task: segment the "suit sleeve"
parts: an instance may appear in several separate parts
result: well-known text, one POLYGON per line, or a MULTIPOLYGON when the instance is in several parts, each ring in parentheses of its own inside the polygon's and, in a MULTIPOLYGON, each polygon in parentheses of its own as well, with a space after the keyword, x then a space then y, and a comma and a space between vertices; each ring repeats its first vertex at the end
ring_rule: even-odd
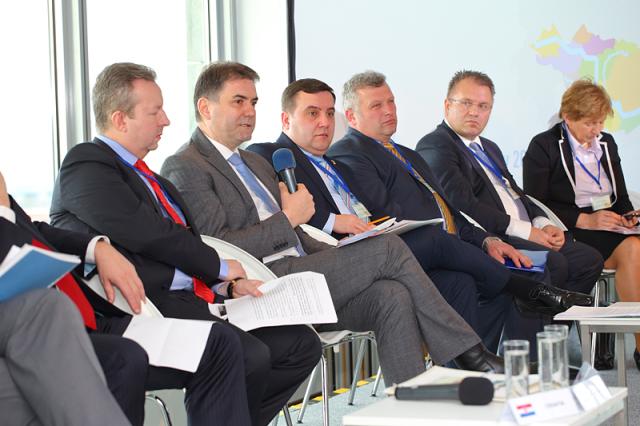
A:
POLYGON ((228 207, 242 215, 246 214, 247 205, 228 206, 223 207, 223 203, 232 201, 221 199, 217 191, 215 180, 207 170, 201 169, 197 163, 182 155, 168 157, 162 168, 162 174, 178 188, 190 209, 195 223, 201 233, 224 240, 245 250, 258 259, 268 256, 297 245, 296 235, 284 212, 278 212, 267 219, 242 229, 234 230, 229 227, 227 213, 228 207))
POLYGON ((209 283, 217 280, 220 268, 219 258, 216 252, 182 226, 164 218, 154 210, 151 204, 139 198, 130 185, 130 177, 120 170, 114 158, 106 158, 98 146, 83 143, 70 151, 61 168, 59 179, 61 204, 80 220, 99 232, 109 236, 111 241, 129 251, 176 268, 190 275, 196 276, 209 283))
POLYGON ((443 188, 447 197, 457 209, 469 215, 488 231, 497 234, 505 234, 511 218, 503 211, 482 201, 475 195, 471 181, 463 172, 462 162, 468 160, 460 155, 450 141, 428 135, 421 140, 417 147, 417 151, 428 164, 436 176, 443 188))
POLYGON ((617 145, 611 137, 611 142, 608 143, 609 151, 611 158, 612 167, 616 182, 617 200, 613 207, 617 214, 623 214, 633 210, 634 209, 629 197, 622 169, 621 160, 619 154, 617 145))
POLYGON ((523 184, 525 193, 529 194, 543 203, 553 211, 568 228, 574 228, 580 211, 578 207, 573 203, 567 203, 554 200, 551 199, 551 181, 552 169, 559 166, 554 162, 561 162, 560 156, 561 152, 553 161, 549 149, 549 143, 543 137, 537 136, 531 141, 523 159, 523 184))

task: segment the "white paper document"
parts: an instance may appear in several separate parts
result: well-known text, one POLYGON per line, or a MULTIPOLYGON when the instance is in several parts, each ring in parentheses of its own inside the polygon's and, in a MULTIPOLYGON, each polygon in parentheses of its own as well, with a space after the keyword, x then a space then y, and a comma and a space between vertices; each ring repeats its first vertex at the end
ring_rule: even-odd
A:
POLYGON ((405 220, 397 221, 394 217, 386 221, 379 224, 370 230, 338 240, 337 247, 341 247, 369 238, 384 234, 403 234, 419 227, 430 225, 438 225, 443 222, 443 218, 438 218, 426 220, 405 220))
POLYGON ((225 300, 225 305, 229 322, 246 331, 261 327, 285 325, 333 323, 337 322, 337 316, 325 278, 322 274, 311 272, 303 272, 285 276, 265 283, 259 288, 263 295, 259 297, 246 296, 236 299, 225 300))
POLYGON ((139 315, 133 317, 128 327, 122 336, 133 340, 145 349, 149 358, 149 364, 158 367, 169 367, 194 373, 198 367, 208 339, 213 322, 209 321, 188 320, 169 318, 153 318, 139 315))
POLYGON ((621 226, 617 226, 610 229, 608 229, 608 231, 622 234, 627 235, 639 235, 640 233, 640 227, 638 226, 637 226, 630 228, 625 227, 621 226))
POLYGON ((592 307, 574 306, 566 311, 556 315, 553 319, 560 320, 577 320, 591 318, 636 318, 640 317, 640 302, 619 302, 607 307, 592 307))

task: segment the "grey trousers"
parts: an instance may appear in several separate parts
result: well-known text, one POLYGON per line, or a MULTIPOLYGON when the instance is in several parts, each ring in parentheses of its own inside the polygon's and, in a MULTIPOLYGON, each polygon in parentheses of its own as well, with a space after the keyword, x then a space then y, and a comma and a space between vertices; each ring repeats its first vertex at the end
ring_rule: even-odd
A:
POLYGON ((338 315, 338 327, 358 331, 372 330, 376 333, 381 366, 387 383, 399 383, 425 371, 423 343, 436 364, 444 364, 479 343, 480 339, 466 322, 445 301, 404 242, 395 235, 386 235, 373 238, 340 248, 333 248, 301 257, 288 257, 274 262, 268 265, 277 276, 308 270, 324 274, 338 315))
POLYGON ((2 424, 12 425, 126 425, 130 424, 107 387, 103 373, 78 311, 67 297, 53 290, 35 290, 0 303, 0 411, 2 424))

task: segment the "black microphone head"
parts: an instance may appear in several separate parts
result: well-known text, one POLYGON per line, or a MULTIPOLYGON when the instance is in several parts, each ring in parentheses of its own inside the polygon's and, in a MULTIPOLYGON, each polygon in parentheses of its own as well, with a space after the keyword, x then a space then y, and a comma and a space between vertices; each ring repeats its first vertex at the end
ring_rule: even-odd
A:
POLYGON ((272 155, 272 163, 275 170, 278 173, 285 169, 294 169, 296 166, 295 158, 291 150, 287 148, 278 148, 272 155))
POLYGON ((468 377, 463 379, 458 388, 459 398, 464 405, 487 405, 492 401, 494 394, 494 385, 489 379, 482 377, 468 377))

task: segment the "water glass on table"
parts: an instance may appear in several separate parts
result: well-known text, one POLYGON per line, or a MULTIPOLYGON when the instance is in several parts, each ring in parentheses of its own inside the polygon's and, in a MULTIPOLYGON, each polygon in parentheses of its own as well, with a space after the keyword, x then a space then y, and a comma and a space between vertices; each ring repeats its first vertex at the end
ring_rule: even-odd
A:
POLYGON ((568 369, 567 356, 563 355, 566 350, 566 337, 560 332, 543 331, 536 334, 537 340, 538 361, 539 365, 538 369, 540 382, 540 390, 543 391, 558 389, 568 384, 568 369))
POLYGON ((506 395, 507 399, 528 395, 529 391, 529 342, 526 340, 508 340, 503 343, 503 348, 505 367, 506 395))
POLYGON ((567 325, 557 324, 544 325, 544 331, 551 332, 556 332, 561 334, 562 338, 561 342, 556 347, 558 352, 557 356, 560 361, 558 368, 553 371, 552 377, 554 388, 561 388, 569 386, 569 370, 568 347, 568 338, 569 328, 567 325))

